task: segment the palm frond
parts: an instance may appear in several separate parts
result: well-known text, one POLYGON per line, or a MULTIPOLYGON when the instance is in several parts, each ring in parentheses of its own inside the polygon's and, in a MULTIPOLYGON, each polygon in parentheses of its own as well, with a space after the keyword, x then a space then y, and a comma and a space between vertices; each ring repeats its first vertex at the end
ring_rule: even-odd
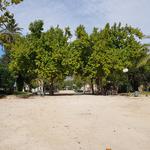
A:
POLYGON ((137 66, 137 68, 143 67, 143 66, 147 64, 148 61, 150 61, 150 54, 147 55, 147 56, 141 59, 137 66))

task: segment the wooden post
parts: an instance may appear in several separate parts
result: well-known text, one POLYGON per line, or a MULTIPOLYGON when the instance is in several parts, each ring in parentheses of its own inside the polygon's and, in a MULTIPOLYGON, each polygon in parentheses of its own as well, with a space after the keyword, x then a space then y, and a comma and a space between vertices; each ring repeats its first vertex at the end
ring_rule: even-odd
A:
POLYGON ((106 150, 111 150, 111 148, 106 148, 106 150))

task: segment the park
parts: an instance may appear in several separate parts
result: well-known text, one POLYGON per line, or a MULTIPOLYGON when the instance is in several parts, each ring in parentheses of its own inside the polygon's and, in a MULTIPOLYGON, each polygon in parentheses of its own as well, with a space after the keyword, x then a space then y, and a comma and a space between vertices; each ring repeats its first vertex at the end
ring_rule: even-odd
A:
POLYGON ((38 0, 34 1, 26 0, 0 0, 0 150, 150 150, 150 48, 149 15, 148 0, 142 2, 131 0, 127 0, 123 2, 120 0, 75 0, 65 1, 55 0, 38 0))

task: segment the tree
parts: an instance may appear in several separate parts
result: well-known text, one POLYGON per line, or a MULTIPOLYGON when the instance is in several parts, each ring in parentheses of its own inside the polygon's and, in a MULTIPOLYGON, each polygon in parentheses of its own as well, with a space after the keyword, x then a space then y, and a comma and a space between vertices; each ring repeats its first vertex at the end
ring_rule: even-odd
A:
POLYGON ((14 4, 18 4, 24 0, 0 0, 0 11, 6 11, 8 9, 6 8, 14 4))
POLYGON ((65 32, 57 26, 56 28, 52 27, 45 33, 44 32, 41 38, 41 43, 38 45, 42 45, 38 48, 37 52, 37 56, 36 61, 38 78, 42 80, 43 80, 43 82, 49 85, 50 92, 50 96, 54 94, 54 83, 62 79, 64 79, 68 72, 67 73, 66 66, 66 61, 64 61, 65 56, 68 44, 68 38, 71 36, 66 32, 65 32))
POLYGON ((75 79, 80 78, 82 78, 83 82, 84 83, 87 79, 86 80, 87 75, 85 73, 85 67, 88 62, 88 59, 91 53, 91 43, 90 38, 83 25, 79 25, 76 29, 75 33, 76 37, 76 39, 71 43, 70 48, 71 53, 71 57, 70 57, 72 61, 71 60, 72 64, 70 64, 71 68, 74 68, 73 73, 73 75, 75 79))
POLYGON ((1 14, 0 19, 0 44, 4 45, 6 49, 8 49, 8 45, 10 45, 13 41, 14 43, 14 36, 18 33, 20 33, 21 28, 19 28, 17 23, 16 22, 14 18, 14 15, 13 14, 9 12, 7 8, 12 5, 14 4, 18 4, 22 1, 24 0, 1 0, 0 3, 0 10, 1 14))
POLYGON ((6 54, 9 53, 10 49, 11 50, 12 45, 15 41, 16 37, 20 34, 21 28, 19 28, 17 23, 16 22, 14 18, 14 15, 9 13, 10 12, 6 12, 5 15, 6 16, 4 20, 3 18, 3 22, 1 22, 2 25, 0 26, 1 30, 0 31, 0 37, 1 45, 3 45, 4 49, 6 54))
POLYGON ((25 82, 26 83, 30 86, 31 86, 31 81, 36 78, 35 69, 35 62, 34 50, 33 52, 30 46, 31 42, 27 37, 18 37, 15 43, 12 48, 11 55, 11 62, 9 64, 9 69, 11 72, 16 78, 17 83, 18 91, 22 91, 25 82))
POLYGON ((42 20, 37 20, 35 21, 31 23, 30 22, 29 29, 31 33, 31 37, 32 36, 35 38, 40 38, 43 30, 43 26, 44 24, 42 20))
MULTIPOLYGON (((36 79, 42 86, 49 87, 49 92, 52 96, 54 93, 54 86, 59 82, 64 80, 68 76, 72 76, 79 85, 87 83, 91 83, 92 93, 94 93, 94 87, 93 89, 94 82, 97 86, 98 94, 106 94, 107 90, 111 87, 114 89, 118 90, 118 87, 129 84, 132 85, 133 89, 136 90, 141 82, 149 80, 149 70, 147 69, 149 66, 149 60, 145 67, 137 67, 140 60, 147 57, 147 49, 142 45, 140 41, 143 36, 142 32, 140 30, 127 25, 123 26, 119 23, 112 26, 108 24, 101 30, 97 28, 93 28, 93 32, 90 34, 87 33, 83 25, 78 26, 76 30, 76 39, 71 42, 70 39, 72 35, 71 34, 69 27, 68 27, 63 30, 59 26, 55 27, 51 27, 47 32, 43 32, 43 23, 41 20, 37 20, 29 25, 30 33, 26 36, 17 36, 13 44, 11 54, 11 61, 9 67, 13 74, 17 75, 18 79, 17 80, 22 86, 25 81, 29 86, 33 83, 32 81, 36 79), (127 74, 123 74, 123 69, 128 67, 129 71, 127 74), (145 73, 147 75, 142 75, 145 73)), ((21 85, 20 88, 21 91, 21 85)))
POLYGON ((69 55, 68 42, 69 38, 71 37, 71 33, 69 28, 67 27, 64 31, 57 26, 56 28, 52 27, 46 32, 42 32, 43 30, 43 21, 39 20, 36 20, 29 25, 30 34, 24 37, 19 37, 13 45, 13 49, 11 53, 11 61, 9 67, 12 72, 18 77, 18 82, 22 83, 19 90, 22 90, 23 84, 25 81, 28 85, 32 85, 32 80, 36 80, 40 85, 41 86, 47 86, 47 84, 50 88, 50 93, 52 96, 53 92, 53 86, 55 82, 59 81, 64 79, 67 74, 68 76, 70 71, 68 71, 67 66, 69 66, 68 53, 69 55))
MULTIPOLYGON (((112 79, 112 75, 115 74, 122 75, 122 69, 126 67, 130 69, 129 74, 132 74, 132 71, 134 71, 138 60, 145 54, 145 50, 144 50, 142 45, 138 40, 142 38, 142 34, 139 30, 126 25, 125 27, 122 27, 121 24, 114 24, 111 28, 109 24, 106 24, 105 28, 99 32, 96 31, 98 30, 94 30, 93 33, 94 36, 90 36, 95 40, 92 48, 93 50, 88 62, 86 69, 87 74, 89 74, 89 77, 95 79, 97 85, 98 91, 98 93, 104 93, 104 87, 107 83, 108 79, 110 80, 111 79, 112 80, 113 84, 116 84, 114 77, 113 76, 113 81, 112 79)), ((132 77, 132 81, 135 80, 132 77)))
MULTIPOLYGON (((29 25, 30 33, 30 34, 25 37, 22 37, 18 38, 13 46, 13 49, 11 53, 11 60, 12 60, 9 66, 11 71, 15 74, 16 74, 20 83, 26 82, 28 85, 32 84, 32 80, 36 80, 42 86, 50 85, 49 86, 50 90, 50 94, 53 95, 54 83, 56 83, 59 79, 59 81, 65 78, 65 76, 69 74, 69 72, 67 68, 68 65, 69 67, 69 60, 67 60, 68 56, 68 41, 71 36, 71 31, 70 33, 68 26, 64 31, 57 26, 56 28, 52 27, 46 32, 42 32, 43 28, 43 23, 41 20, 37 20, 29 25)), ((22 91, 22 88, 18 89, 22 91)))
POLYGON ((146 90, 148 91, 148 90, 150 86, 150 57, 149 50, 146 46, 147 51, 148 51, 139 61, 136 67, 136 68, 138 71, 139 76, 139 80, 137 81, 141 82, 139 83, 145 85, 146 90))
POLYGON ((37 78, 36 67, 37 67, 36 64, 37 50, 40 46, 40 38, 42 34, 43 26, 43 22, 42 20, 38 20, 34 22, 33 22, 29 25, 29 29, 31 33, 26 36, 22 37, 20 35, 16 40, 12 47, 11 56, 11 61, 9 65, 9 68, 12 73, 17 77, 17 82, 18 90, 21 91, 22 91, 24 84, 24 82, 28 84, 31 88, 32 84, 32 80, 34 80, 37 78))
POLYGON ((14 78, 11 74, 8 69, 8 64, 11 60, 10 59, 10 50, 12 49, 12 45, 14 44, 16 37, 18 34, 20 30, 20 29, 14 18, 14 15, 12 14, 8 11, 8 7, 14 4, 17 4, 21 2, 23 0, 10 0, 12 1, 6 0, 0 0, 0 43, 1 47, 3 47, 4 52, 5 52, 3 56, 1 56, 1 65, 2 67, 0 71, 1 81, 3 81, 3 84, 1 84, 2 87, 6 89, 10 89, 10 91, 14 82, 14 78))
POLYGON ((79 69, 77 70, 78 74, 81 74, 79 75, 84 76, 84 73, 85 67, 88 62, 88 58, 91 53, 90 40, 88 33, 86 31, 84 26, 82 25, 81 25, 77 27, 76 32, 76 40, 73 42, 74 48, 79 54, 80 60, 81 60, 79 69))
POLYGON ((3 61, 0 57, 0 89, 1 87, 0 94, 2 91, 4 95, 4 93, 8 93, 12 92, 13 89, 12 89, 14 82, 13 74, 12 76, 10 71, 9 73, 9 71, 3 62, 3 61))

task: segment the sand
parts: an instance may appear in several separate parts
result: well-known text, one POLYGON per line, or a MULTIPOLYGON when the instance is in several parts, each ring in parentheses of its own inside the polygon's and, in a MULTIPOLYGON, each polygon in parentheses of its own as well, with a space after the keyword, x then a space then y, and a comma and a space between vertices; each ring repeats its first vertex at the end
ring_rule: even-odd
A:
POLYGON ((55 96, 51 97, 47 96, 43 97, 32 97, 28 99, 24 99, 12 97, 0 99, 0 150, 105 150, 108 145, 113 150, 150 150, 150 97, 140 97, 136 98, 132 97, 114 96, 91 96, 77 95, 75 96, 55 96))

